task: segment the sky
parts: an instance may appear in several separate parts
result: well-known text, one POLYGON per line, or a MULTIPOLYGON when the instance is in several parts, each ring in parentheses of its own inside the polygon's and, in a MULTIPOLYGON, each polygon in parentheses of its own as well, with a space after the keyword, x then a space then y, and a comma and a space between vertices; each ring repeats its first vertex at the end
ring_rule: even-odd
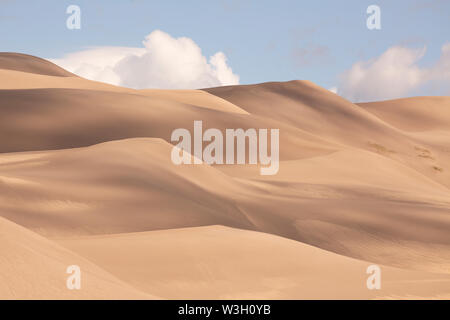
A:
POLYGON ((274 1, 258 0, 193 0, 189 1, 127 0, 38 0, 0 0, 0 51, 26 53, 48 59, 74 72, 90 79, 137 88, 196 88, 234 84, 246 84, 299 79, 310 80, 355 102, 397 98, 418 95, 450 95, 450 0, 370 0, 317 1, 283 0, 274 1), (380 29, 368 29, 367 24, 369 5, 377 5, 380 9, 380 29), (69 29, 66 24, 73 12, 66 12, 70 4, 80 7, 80 29, 69 29))

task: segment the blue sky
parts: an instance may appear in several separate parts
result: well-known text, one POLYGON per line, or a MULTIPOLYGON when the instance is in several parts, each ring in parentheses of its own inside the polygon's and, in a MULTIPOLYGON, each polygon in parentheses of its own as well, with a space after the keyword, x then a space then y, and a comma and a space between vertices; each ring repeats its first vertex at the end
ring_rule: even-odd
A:
MULTIPOLYGON (((193 40, 202 50, 203 55, 207 58, 219 51, 225 53, 229 65, 239 77, 242 84, 297 79, 307 79, 327 88, 338 85, 339 77, 357 62, 375 59, 392 47, 401 46, 411 49, 426 48, 426 52, 416 63, 419 68, 430 68, 440 59, 442 46, 450 42, 450 1, 435 0, 383 1, 348 0, 342 1, 302 1, 230 0, 188 1, 100 0, 80 1, 42 0, 38 1, 0 0, 0 51, 10 51, 26 53, 47 58, 59 58, 66 54, 92 47, 104 46, 141 47, 145 36, 156 30, 161 30, 176 38, 187 37, 193 40), (381 8, 381 30, 369 30, 366 26, 366 8, 374 3, 381 8), (81 8, 81 30, 66 29, 66 8, 73 3, 81 8)), ((427 94, 425 85, 412 91, 427 94)), ((430 94, 441 94, 447 92, 430 92, 430 94)))

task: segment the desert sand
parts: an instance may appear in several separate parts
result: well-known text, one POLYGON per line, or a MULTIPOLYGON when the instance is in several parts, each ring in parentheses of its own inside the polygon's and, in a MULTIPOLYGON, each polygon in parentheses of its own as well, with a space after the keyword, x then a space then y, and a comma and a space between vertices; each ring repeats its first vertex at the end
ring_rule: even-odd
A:
POLYGON ((274 299, 327 299, 450 298, 450 97, 417 97, 388 101, 355 104, 308 81, 277 82, 193 90, 135 90, 82 79, 38 57, 0 52, 0 299, 98 299, 185 299, 189 298, 274 299), (192 128, 193 120, 201 120, 208 128, 276 128, 280 130, 280 171, 274 176, 261 176, 255 165, 175 165, 170 161, 172 131, 177 128, 192 128), (66 267, 79 264, 86 278, 80 291, 66 289, 66 267), (382 268, 382 290, 368 290, 366 268, 373 263, 382 268))

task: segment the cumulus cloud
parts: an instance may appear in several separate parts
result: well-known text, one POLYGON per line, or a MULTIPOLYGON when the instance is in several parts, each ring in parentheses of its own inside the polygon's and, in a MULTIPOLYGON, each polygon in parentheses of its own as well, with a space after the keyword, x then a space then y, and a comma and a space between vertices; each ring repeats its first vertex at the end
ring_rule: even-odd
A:
POLYGON ((208 59, 203 55, 201 49, 192 39, 186 37, 174 38, 161 30, 156 30, 149 34, 143 42, 144 48, 114 47, 101 47, 68 54, 60 59, 50 59, 51 61, 68 70, 85 78, 138 89, 149 88, 188 89, 239 84, 239 76, 233 73, 232 69, 228 66, 225 54, 221 52, 216 53, 208 59))
POLYGON ((400 47, 394 47, 389 49, 378 58, 364 62, 357 62, 347 71, 342 74, 338 91, 341 95, 353 101, 370 100, 375 100, 381 98, 393 98, 405 95, 412 89, 418 86, 421 82, 424 75, 422 70, 417 66, 417 62, 422 58, 425 53, 425 49, 416 50, 400 47))
POLYGON ((444 94, 450 95, 450 43, 446 43, 442 48, 441 52, 441 56, 439 60, 436 64, 430 71, 429 77, 431 80, 431 85, 435 90, 440 92, 444 92, 444 94))
POLYGON ((341 74, 337 91, 342 96, 355 102, 398 98, 406 96, 426 86, 431 86, 440 89, 434 90, 444 94, 450 94, 450 44, 447 44, 442 47, 442 53, 440 59, 431 67, 420 67, 418 63, 422 59, 426 52, 426 48, 420 49, 412 49, 398 46, 390 48, 377 58, 367 61, 357 62, 348 70, 341 74))

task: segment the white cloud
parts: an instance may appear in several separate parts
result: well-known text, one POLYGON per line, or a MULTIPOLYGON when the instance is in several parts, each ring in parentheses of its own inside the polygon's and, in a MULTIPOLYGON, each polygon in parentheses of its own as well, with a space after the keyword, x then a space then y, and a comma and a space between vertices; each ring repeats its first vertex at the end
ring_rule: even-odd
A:
POLYGON ((431 68, 419 67, 418 63, 425 54, 426 49, 411 49, 403 47, 391 47, 380 56, 374 59, 367 61, 355 63, 352 67, 341 75, 339 81, 338 92, 341 96, 356 102, 400 98, 417 91, 421 88, 427 85, 431 85, 436 89, 440 86, 439 92, 446 94, 450 94, 450 44, 447 44, 442 47, 442 54, 439 60, 431 68))
POLYGON ((222 52, 218 52, 208 59, 202 55, 201 48, 191 39, 186 37, 174 38, 162 31, 156 30, 149 34, 143 42, 144 48, 112 47, 104 47, 94 48, 83 51, 71 53, 60 59, 50 59, 51 61, 68 70, 85 78, 138 89, 151 88, 187 89, 239 84, 239 76, 233 73, 232 69, 227 64, 227 58, 222 52))
POLYGON ((431 80, 431 85, 433 89, 440 92, 444 92, 444 94, 450 95, 450 43, 446 43, 442 48, 441 52, 441 56, 439 60, 434 67, 430 70, 430 74, 429 76, 431 80))
POLYGON ((338 88, 336 87, 332 87, 328 89, 330 91, 336 94, 337 94, 338 88))

